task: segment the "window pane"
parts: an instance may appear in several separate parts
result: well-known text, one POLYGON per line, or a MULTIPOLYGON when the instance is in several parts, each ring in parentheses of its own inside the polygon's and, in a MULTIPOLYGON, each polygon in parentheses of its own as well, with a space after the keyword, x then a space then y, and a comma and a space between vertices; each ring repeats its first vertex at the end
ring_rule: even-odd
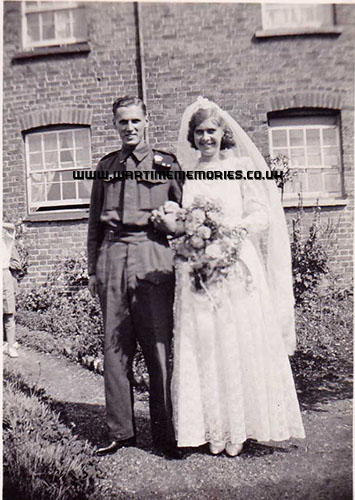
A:
POLYGON ((308 175, 308 191, 313 192, 319 192, 323 191, 323 176, 322 171, 321 169, 313 170, 310 169, 307 171, 308 175))
POLYGON ((302 129, 292 129, 294 130, 290 130, 289 136, 290 140, 290 146, 302 146, 304 143, 304 134, 302 129))
POLYGON ((90 166, 90 151, 87 149, 77 149, 76 152, 76 165, 79 167, 90 166))
POLYGON ((297 177, 294 178, 293 183, 293 191, 296 193, 301 193, 306 191, 307 189, 307 179, 306 174, 304 170, 299 170, 298 173, 297 177))
POLYGON ((65 150, 60 152, 60 158, 61 164, 66 163, 73 163, 73 155, 72 151, 65 150))
POLYGON ((283 147, 287 146, 287 134, 286 130, 273 130, 272 132, 273 146, 276 147, 283 147))
POLYGON ((307 146, 319 146, 320 144, 320 130, 318 129, 307 129, 306 132, 306 138, 307 146))
POLYGON ((70 182, 72 183, 67 182, 69 183, 63 183, 63 199, 75 199, 76 197, 76 193, 75 182, 70 182))
POLYGON ((340 178, 337 170, 335 171, 329 171, 325 172, 324 177, 324 184, 325 184, 324 188, 326 192, 331 193, 339 193, 341 189, 340 182, 340 178))
POLYGON ((35 42, 40 40, 39 15, 37 14, 28 14, 26 15, 27 19, 27 36, 30 42, 35 42))
POLYGON ((42 159, 42 153, 30 153, 29 156, 30 165, 30 169, 33 170, 41 169, 43 168, 42 159))
POLYGON ((32 152, 36 152, 41 151, 41 136, 37 134, 29 134, 28 137, 28 143, 29 151, 32 152))
POLYGON ((87 182, 80 181, 78 182, 79 194, 79 198, 84 199, 90 199, 90 188, 92 184, 87 182))
POLYGON ((307 153, 308 165, 311 166, 321 166, 322 164, 321 153, 321 149, 319 148, 308 148, 307 153))
POLYGON ((73 181, 73 175, 72 171, 63 171, 65 172, 61 172, 61 177, 62 181, 68 182, 69 181, 73 181))
POLYGON ((51 151, 56 150, 58 149, 57 142, 57 134, 55 133, 45 133, 47 134, 43 134, 44 149, 47 151, 51 151))
POLYGON ((56 34, 57 38, 62 39, 69 38, 71 35, 70 19, 70 15, 68 10, 64 10, 62 11, 57 11, 56 14, 56 34))
POLYGON ((324 148, 324 165, 329 166, 339 166, 339 162, 338 149, 333 147, 326 147, 328 148, 324 148))
POLYGON ((34 203, 47 200, 46 199, 45 195, 46 191, 45 186, 43 183, 32 183, 31 188, 31 193, 32 197, 31 201, 34 203))
POLYGON ((330 146, 338 144, 337 143, 337 138, 336 129, 334 128, 326 128, 324 129, 323 130, 323 141, 324 145, 330 145, 330 146))
POLYGON ((45 165, 46 169, 50 169, 50 170, 59 168, 58 167, 58 155, 57 151, 54 151, 50 152, 45 152, 45 165))
POLYGON ((48 192, 47 197, 48 201, 56 201, 61 199, 60 192, 60 183, 51 183, 51 186, 50 184, 48 192))
POLYGON ((54 38, 55 36, 54 19, 54 15, 53 12, 41 13, 42 19, 42 36, 43 40, 50 40, 54 38))
POLYGON ((60 132, 60 148, 63 149, 73 149, 73 144, 72 133, 71 131, 68 131, 64 132, 60 132))
POLYGON ((289 158, 289 153, 287 149, 279 148, 273 148, 273 157, 281 155, 286 157, 289 158))
POLYGON ((303 148, 299 148, 301 149, 292 149, 291 152, 291 159, 290 157, 291 162, 291 166, 296 167, 302 167, 306 166, 305 154, 303 148))
POLYGON ((75 38, 80 39, 86 39, 87 37, 87 23, 85 13, 85 8, 83 7, 79 8, 72 11, 73 17, 73 33, 75 38))

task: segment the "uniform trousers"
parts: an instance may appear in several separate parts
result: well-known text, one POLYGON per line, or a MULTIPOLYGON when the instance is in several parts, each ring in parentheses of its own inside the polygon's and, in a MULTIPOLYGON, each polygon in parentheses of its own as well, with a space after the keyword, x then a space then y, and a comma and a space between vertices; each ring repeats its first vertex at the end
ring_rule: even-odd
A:
POLYGON ((173 323, 174 277, 173 272, 165 273, 163 281, 154 283, 150 280, 137 277, 141 249, 140 245, 147 245, 147 236, 140 233, 120 238, 116 241, 104 240, 99 253, 96 272, 99 296, 104 319, 104 374, 106 405, 106 414, 109 436, 112 440, 123 440, 135 436, 135 428, 133 402, 133 381, 132 364, 138 341, 142 349, 150 378, 150 413, 153 442, 157 449, 166 449, 175 444, 171 407, 169 359, 171 346, 173 323))

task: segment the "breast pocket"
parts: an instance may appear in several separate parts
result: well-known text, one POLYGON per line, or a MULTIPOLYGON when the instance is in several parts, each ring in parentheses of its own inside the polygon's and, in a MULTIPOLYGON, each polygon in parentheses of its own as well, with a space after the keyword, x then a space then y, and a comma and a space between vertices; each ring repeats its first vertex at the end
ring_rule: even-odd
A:
POLYGON ((118 180, 112 180, 105 183, 105 189, 104 210, 111 210, 119 207, 120 195, 121 197, 122 182, 118 180))
POLYGON ((159 208, 162 205, 168 200, 169 181, 164 179, 165 180, 153 181, 140 181, 138 184, 139 206, 140 209, 150 210, 159 208))

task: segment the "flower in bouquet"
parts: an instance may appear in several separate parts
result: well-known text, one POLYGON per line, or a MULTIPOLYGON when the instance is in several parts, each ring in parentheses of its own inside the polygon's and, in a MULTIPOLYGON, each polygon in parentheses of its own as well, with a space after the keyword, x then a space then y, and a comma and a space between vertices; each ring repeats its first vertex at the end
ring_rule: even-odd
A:
POLYGON ((199 250, 205 247, 205 243, 203 239, 198 234, 194 234, 191 236, 190 243, 193 249, 199 250))
POLYGON ((218 202, 199 197, 195 199, 191 206, 181 211, 177 216, 183 220, 185 225, 185 235, 172 243, 176 261, 187 261, 190 265, 190 278, 195 291, 199 291, 209 295, 208 289, 211 285, 222 282, 232 271, 234 265, 239 259, 240 250, 246 231, 239 228, 231 228, 223 224, 223 212, 218 202))
POLYGON ((206 247, 206 256, 207 256, 213 259, 218 259, 222 258, 223 254, 220 246, 216 243, 212 243, 206 247))
POLYGON ((203 239, 208 240, 211 236, 212 232, 210 227, 203 225, 202 225, 197 228, 197 235, 203 239))

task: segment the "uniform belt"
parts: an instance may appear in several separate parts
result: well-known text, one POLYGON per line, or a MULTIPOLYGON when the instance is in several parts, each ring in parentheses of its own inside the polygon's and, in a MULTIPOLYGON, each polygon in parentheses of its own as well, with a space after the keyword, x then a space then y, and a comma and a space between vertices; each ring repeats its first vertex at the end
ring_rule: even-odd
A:
POLYGON ((152 230, 152 226, 148 225, 141 226, 131 225, 124 225, 114 228, 105 228, 105 240, 114 241, 120 241, 123 237, 132 235, 145 234, 152 230))

